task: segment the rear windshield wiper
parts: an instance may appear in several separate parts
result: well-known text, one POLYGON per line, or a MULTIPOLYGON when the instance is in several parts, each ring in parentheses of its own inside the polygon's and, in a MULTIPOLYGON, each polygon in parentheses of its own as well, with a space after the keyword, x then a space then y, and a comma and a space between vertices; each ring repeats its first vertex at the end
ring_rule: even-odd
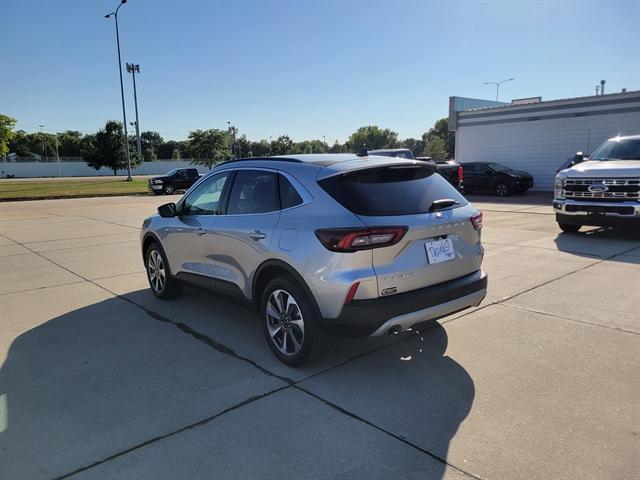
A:
POLYGON ((458 202, 452 199, 438 199, 440 200, 435 200, 430 207, 429 210, 431 212, 452 206, 458 204, 458 202))

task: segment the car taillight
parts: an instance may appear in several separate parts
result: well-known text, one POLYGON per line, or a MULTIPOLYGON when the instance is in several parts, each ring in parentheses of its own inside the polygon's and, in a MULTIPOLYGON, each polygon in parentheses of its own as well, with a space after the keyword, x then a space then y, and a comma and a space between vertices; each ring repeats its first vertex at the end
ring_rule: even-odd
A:
POLYGON ((329 250, 339 252, 350 252, 388 246, 392 245, 400 241, 405 234, 408 228, 404 227, 385 227, 363 228, 348 228, 322 229, 316 230, 315 234, 322 244, 329 250))
POLYGON ((464 167, 460 166, 458 168, 458 180, 460 183, 463 182, 463 176, 464 178, 463 172, 463 168, 464 167))
POLYGON ((483 214, 484 213, 480 212, 475 215, 471 216, 470 219, 475 229, 479 231, 482 229, 483 223, 483 214))

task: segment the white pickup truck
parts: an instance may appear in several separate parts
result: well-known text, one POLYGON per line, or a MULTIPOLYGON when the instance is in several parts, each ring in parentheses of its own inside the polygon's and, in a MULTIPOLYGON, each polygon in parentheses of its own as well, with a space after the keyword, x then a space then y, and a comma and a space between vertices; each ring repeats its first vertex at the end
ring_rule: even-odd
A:
POLYGON ((577 232, 583 225, 594 226, 624 226, 640 228, 640 135, 611 138, 596 149, 590 157, 583 158, 581 152, 577 153, 570 167, 558 172, 556 176, 553 206, 556 214, 556 220, 560 228, 565 232, 577 232))

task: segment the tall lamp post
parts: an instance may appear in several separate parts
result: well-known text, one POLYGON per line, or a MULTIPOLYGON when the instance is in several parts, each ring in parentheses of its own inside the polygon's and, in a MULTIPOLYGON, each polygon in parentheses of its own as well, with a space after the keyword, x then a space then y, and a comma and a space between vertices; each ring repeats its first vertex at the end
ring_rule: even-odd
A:
POLYGON ((132 73, 133 81, 134 96, 135 112, 136 118, 135 122, 137 141, 138 162, 142 161, 142 156, 140 135, 139 124, 138 110, 137 99, 137 91, 136 87, 135 74, 140 72, 140 68, 139 64, 132 64, 126 63, 127 72, 132 73))
POLYGON ((513 79, 515 78, 508 78, 510 79, 505 79, 498 82, 483 82, 484 85, 495 85, 496 87, 496 102, 499 101, 499 87, 502 83, 515 80, 513 79))
POLYGON ((118 9, 128 1, 126 0, 121 0, 117 8, 112 12, 104 16, 108 19, 113 16, 115 19, 115 24, 117 44, 119 73, 123 116, 124 139, 127 162, 127 169, 128 173, 127 178, 128 182, 132 180, 131 171, 131 163, 128 138, 125 102, 122 72, 121 58, 118 23, 118 9))

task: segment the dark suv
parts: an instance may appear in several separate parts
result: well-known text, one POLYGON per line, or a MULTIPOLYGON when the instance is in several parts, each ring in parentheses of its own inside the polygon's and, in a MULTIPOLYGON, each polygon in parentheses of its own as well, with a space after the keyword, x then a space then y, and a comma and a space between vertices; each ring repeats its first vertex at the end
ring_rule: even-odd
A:
POLYGON ((149 179, 148 186, 149 190, 157 194, 172 194, 176 191, 189 189, 200 177, 200 176, 196 168, 177 168, 168 172, 166 175, 149 179))
POLYGON ((529 173, 522 171, 514 170, 506 166, 493 162, 471 162, 462 164, 464 179, 464 188, 466 193, 471 193, 476 191, 491 192, 499 196, 507 196, 516 193, 523 193, 534 186, 533 178, 529 173))

